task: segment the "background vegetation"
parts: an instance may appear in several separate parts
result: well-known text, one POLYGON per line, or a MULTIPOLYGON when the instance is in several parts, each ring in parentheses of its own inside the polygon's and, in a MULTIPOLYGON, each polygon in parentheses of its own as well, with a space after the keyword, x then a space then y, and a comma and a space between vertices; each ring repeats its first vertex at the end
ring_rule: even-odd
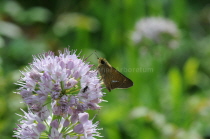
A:
MULTIPOLYGON (((20 96, 14 93, 18 87, 14 83, 19 79, 20 75, 19 70, 23 70, 32 60, 32 56, 49 50, 56 52, 70 45, 72 49, 82 50, 82 55, 87 56, 96 50, 100 56, 104 57, 116 68, 128 68, 133 69, 142 68, 147 71, 139 71, 133 70, 129 72, 122 70, 121 72, 133 80, 134 86, 128 89, 116 89, 109 93, 105 88, 104 90, 108 94, 103 98, 109 102, 102 102, 103 108, 97 112, 92 112, 92 115, 97 114, 96 120, 100 120, 101 134, 106 139, 210 139, 210 68, 209 63, 210 59, 210 6, 209 0, 142 0, 57 0, 53 1, 47 0, 40 0, 36 1, 28 0, 1 0, 0 3, 0 139, 11 139, 13 134, 13 129, 19 118, 15 113, 21 113, 19 108, 26 108, 20 103, 21 99, 20 96), (142 44, 136 44, 132 42, 131 35, 135 28, 136 22, 142 18, 155 16, 163 17, 173 21, 177 26, 179 31, 178 44, 177 48, 169 48, 163 43, 154 42, 150 40, 142 44)), ((92 56, 87 60, 97 65, 97 60, 95 56, 92 56)))

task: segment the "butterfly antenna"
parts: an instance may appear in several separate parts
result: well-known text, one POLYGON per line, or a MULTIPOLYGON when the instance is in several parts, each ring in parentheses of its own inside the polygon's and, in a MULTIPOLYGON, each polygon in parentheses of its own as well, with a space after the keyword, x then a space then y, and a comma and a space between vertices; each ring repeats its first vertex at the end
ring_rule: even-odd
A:
POLYGON ((85 62, 93 53, 92 52, 89 56, 84 59, 85 62))
POLYGON ((99 59, 98 54, 97 55, 96 49, 94 54, 96 55, 97 59, 99 59))

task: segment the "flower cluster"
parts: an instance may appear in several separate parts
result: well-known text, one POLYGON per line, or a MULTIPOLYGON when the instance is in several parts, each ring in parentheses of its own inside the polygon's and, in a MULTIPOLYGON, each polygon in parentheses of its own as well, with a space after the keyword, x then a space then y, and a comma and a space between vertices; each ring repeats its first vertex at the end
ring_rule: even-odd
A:
POLYGON ((162 43, 162 42, 166 43, 170 47, 175 47, 177 46, 177 42, 176 40, 178 37, 179 31, 176 25, 173 21, 160 17, 147 17, 149 18, 144 18, 140 20, 136 23, 135 30, 132 34, 131 38, 134 43, 136 44, 142 42, 145 38, 153 41, 157 43, 162 43))
POLYGON ((55 56, 54 53, 50 52, 34 56, 33 61, 25 71, 22 71, 22 76, 20 80, 17 84, 21 86, 17 93, 21 95, 28 108, 28 112, 23 111, 25 116, 21 116, 20 123, 16 129, 14 137, 22 139, 37 139, 41 138, 60 139, 78 139, 76 138, 85 139, 92 139, 96 136, 99 136, 97 125, 98 123, 93 124, 91 119, 89 121, 89 114, 84 111, 90 109, 95 110, 100 108, 99 104, 102 100, 103 93, 101 91, 102 88, 100 80, 97 76, 97 70, 91 70, 91 65, 78 58, 75 52, 71 52, 67 49, 63 52, 65 53, 59 52, 59 56, 55 56))

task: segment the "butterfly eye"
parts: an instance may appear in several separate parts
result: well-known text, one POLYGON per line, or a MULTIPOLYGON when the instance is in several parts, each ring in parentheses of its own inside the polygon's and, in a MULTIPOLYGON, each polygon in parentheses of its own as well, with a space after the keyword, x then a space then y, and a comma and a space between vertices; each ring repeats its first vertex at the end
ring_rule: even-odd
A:
POLYGON ((106 63, 102 60, 101 59, 101 64, 105 64, 106 63))

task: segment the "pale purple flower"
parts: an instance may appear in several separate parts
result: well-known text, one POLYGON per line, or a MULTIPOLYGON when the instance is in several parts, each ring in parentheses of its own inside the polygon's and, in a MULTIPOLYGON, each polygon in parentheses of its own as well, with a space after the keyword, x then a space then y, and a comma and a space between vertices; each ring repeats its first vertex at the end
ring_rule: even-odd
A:
POLYGON ((61 132, 60 134, 59 131, 55 128, 53 127, 49 136, 49 139, 64 139, 62 136, 61 132))
POLYGON ((60 52, 58 56, 55 56, 53 52, 49 52, 42 54, 33 57, 33 61, 30 65, 25 71, 21 71, 22 75, 23 75, 20 80, 17 84, 21 86, 18 92, 22 97, 24 102, 29 107, 28 113, 24 111, 25 116, 20 116, 25 119, 21 119, 17 129, 16 129, 14 137, 22 139, 37 139, 42 136, 44 137, 48 137, 51 139, 75 139, 80 136, 87 138, 93 138, 93 136, 99 136, 97 125, 92 123, 92 120, 88 120, 89 116, 85 111, 89 109, 95 110, 96 109, 100 109, 99 103, 101 103, 103 94, 101 91, 101 82, 97 75, 97 70, 91 70, 91 65, 87 64, 74 53, 77 51, 71 52, 67 49, 65 49, 64 53, 60 52), (80 128, 83 131, 79 131, 80 128), (86 88, 84 92, 85 86, 86 88))
POLYGON ((169 47, 176 47, 178 44, 177 39, 179 35, 179 31, 175 23, 172 21, 168 19, 161 17, 146 17, 148 18, 143 18, 138 21, 137 22, 133 33, 132 34, 131 38, 134 43, 136 44, 141 43, 144 39, 148 39, 157 43, 166 42, 169 47))
POLYGON ((25 115, 24 116, 20 116, 22 117, 20 123, 17 128, 16 131, 14 131, 16 135, 13 137, 16 137, 22 139, 30 139, 28 138, 34 139, 32 138, 36 139, 39 139, 40 136, 42 131, 44 131, 46 127, 45 126, 42 122, 42 120, 35 114, 33 114, 30 110, 27 114, 26 112, 22 110, 23 111, 25 115), (36 123, 33 122, 36 121, 36 123))
POLYGON ((93 125, 92 120, 88 120, 89 116, 88 113, 80 113, 79 116, 79 120, 80 124, 78 124, 78 125, 74 127, 74 132, 81 134, 83 134, 85 135, 80 138, 83 139, 96 139, 92 136, 99 136, 99 132, 98 134, 97 130, 100 130, 96 128, 99 123, 98 122, 94 124, 93 125))
POLYGON ((57 119, 53 120, 50 124, 51 127, 58 129, 59 125, 59 123, 57 119))
POLYGON ((68 127, 70 123, 71 122, 67 119, 66 118, 63 124, 63 127, 68 127))

